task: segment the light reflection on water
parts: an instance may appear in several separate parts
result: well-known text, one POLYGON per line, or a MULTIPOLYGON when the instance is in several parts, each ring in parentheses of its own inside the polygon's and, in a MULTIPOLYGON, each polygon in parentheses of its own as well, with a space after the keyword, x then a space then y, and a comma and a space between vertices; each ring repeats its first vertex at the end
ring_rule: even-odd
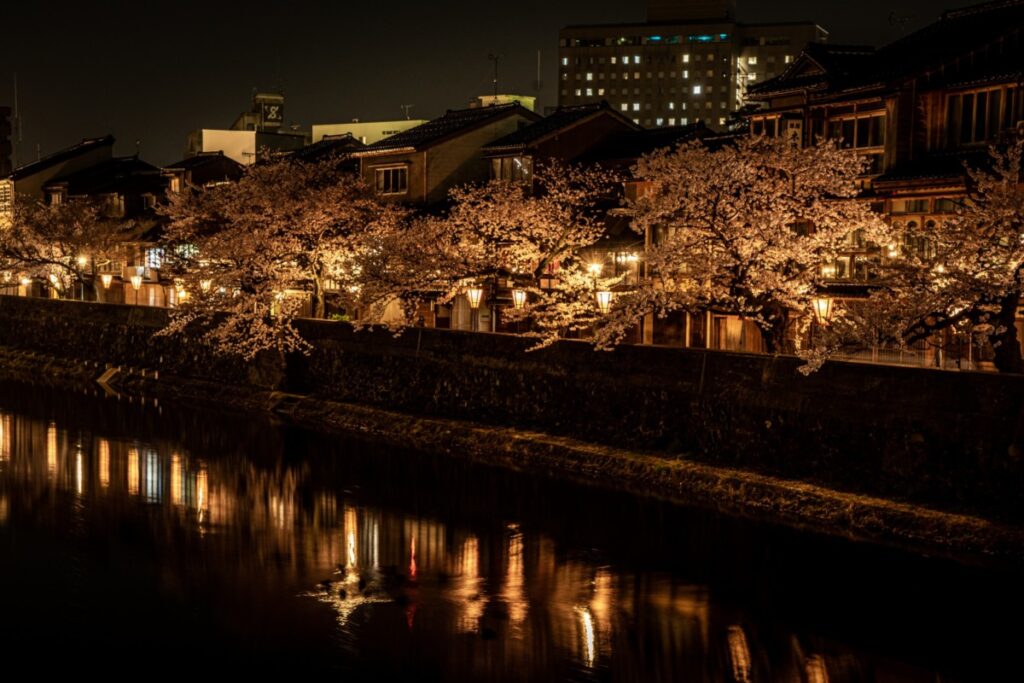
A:
MULTIPOLYGON (((425 486, 412 460, 396 461, 416 473, 369 469, 357 476, 359 454, 323 451, 321 439, 298 455, 288 454, 288 445, 267 437, 264 453, 217 452, 139 433, 99 433, 92 426, 26 416, 0 411, 0 532, 11 531, 0 550, 17 552, 13 535, 46 538, 61 548, 73 546, 75 572, 135 576, 150 619, 159 620, 170 597, 206 615, 202 623, 221 650, 234 648, 262 662, 279 644, 292 668, 330 668, 357 673, 420 672, 422 680, 523 680, 568 679, 850 682, 864 680, 972 680, 942 669, 949 652, 914 642, 904 654, 869 629, 846 629, 846 615, 816 608, 833 596, 809 596, 795 627, 757 603, 777 590, 768 568, 714 559, 715 553, 747 553, 729 546, 755 542, 762 532, 730 538, 728 522, 690 519, 669 505, 621 515, 635 524, 620 526, 598 491, 557 489, 571 498, 562 505, 541 491, 545 513, 530 511, 537 502, 497 487, 503 504, 473 492, 479 475, 461 468, 447 485, 443 459, 424 466, 435 477, 425 486), (79 498, 88 544, 76 546, 61 524, 72 497, 79 498), (673 545, 709 555, 702 580, 687 578, 673 545), (451 498, 466 495, 467 513, 451 498), (736 585, 755 585, 750 594, 736 585)), ((14 585, 0 586, 0 605, 21 606, 14 585)), ((129 627, 100 618, 93 626, 100 633, 129 627)), ((24 580, 17 560, 0 578, 24 580)), ((765 531, 797 544, 794 532, 765 531)), ((606 502, 623 506, 626 497, 611 497, 606 502)), ((171 631, 166 638, 188 640, 185 634, 171 631)), ((118 600, 119 585, 103 598, 118 600)), ((65 582, 64 567, 49 568, 65 582)), ((513 475, 487 474, 497 482, 513 475)), ((58 615, 66 606, 46 605, 58 615)), ((916 615, 899 615, 915 625, 916 615)), ((889 615, 874 613, 880 625, 889 615)))

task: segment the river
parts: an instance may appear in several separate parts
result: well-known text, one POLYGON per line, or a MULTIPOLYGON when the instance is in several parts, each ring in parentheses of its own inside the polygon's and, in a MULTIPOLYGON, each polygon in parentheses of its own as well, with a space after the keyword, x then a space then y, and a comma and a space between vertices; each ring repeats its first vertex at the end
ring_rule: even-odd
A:
POLYGON ((158 675, 333 675, 339 680, 406 681, 785 681, 814 683, 1007 680, 1002 672, 1019 673, 1023 594, 1019 573, 1006 568, 965 564, 583 486, 277 425, 265 418, 0 383, 0 650, 5 671, 158 675))

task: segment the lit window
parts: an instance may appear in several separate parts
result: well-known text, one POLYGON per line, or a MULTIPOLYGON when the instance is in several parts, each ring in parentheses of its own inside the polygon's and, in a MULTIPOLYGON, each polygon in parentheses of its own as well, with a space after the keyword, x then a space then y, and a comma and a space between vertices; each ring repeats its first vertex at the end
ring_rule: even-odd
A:
POLYGON ((562 66, 567 66, 569 62, 567 57, 562 57, 561 62, 562 66))
POLYGON ((640 124, 640 120, 638 118, 634 118, 633 121, 634 123, 638 125, 640 124))
POLYGON ((624 65, 628 65, 630 62, 630 57, 628 56, 623 56, 622 61, 622 62, 624 65))
POLYGON ((575 89, 575 94, 577 97, 581 96, 582 92, 582 90, 580 89, 575 89))
POLYGON ((693 86, 693 94, 696 95, 701 95, 702 93, 702 86, 700 85, 697 85, 693 86))
POLYGON ((591 97, 593 96, 593 89, 591 88, 587 88, 586 91, 586 96, 591 97))
POLYGON ((726 119, 725 117, 721 117, 720 119, 719 117, 719 125, 721 126, 725 126, 726 124, 726 119))
POLYGON ((605 89, 603 88, 601 88, 597 90, 598 96, 604 96, 605 94, 605 89))
POLYGON ((628 103, 622 103, 621 105, 621 109, 623 112, 628 111, 629 108, 628 103))
POLYGON ((757 77, 756 73, 750 72, 747 77, 749 82, 750 81, 755 81, 757 77))
POLYGON ((659 126, 664 126, 664 118, 660 118, 660 117, 656 119, 656 125, 659 126))
POLYGON ((617 64, 617 58, 616 56, 612 56, 610 59, 610 63, 613 64, 617 64))
POLYGON ((640 72, 634 72, 634 79, 640 79, 641 77, 641 76, 640 72))
POLYGON ((375 184, 376 192, 381 195, 398 194, 406 194, 408 186, 408 171, 407 167, 391 167, 389 168, 381 168, 375 169, 375 184))
POLYGON ((688 125, 688 118, 684 117, 680 119, 681 126, 682 125, 688 125))
POLYGON ((671 126, 675 126, 676 124, 676 120, 673 116, 668 119, 668 125, 671 126))
POLYGON ((533 161, 531 157, 505 157, 492 159, 492 178, 515 182, 530 182, 532 179, 533 167, 533 161))
POLYGON ((682 78, 684 79, 688 79, 689 77, 689 72, 688 70, 684 70, 683 72, 682 70, 682 78))
POLYGON ((159 269, 162 267, 162 263, 164 256, 164 250, 161 248, 149 248, 146 252, 146 267, 152 269, 159 269))
POLYGON ((784 62, 787 64, 791 63, 793 58, 791 55, 786 55, 784 59, 784 62))
POLYGON ((683 63, 689 63, 690 61, 690 54, 686 53, 688 54, 683 54, 682 59, 683 63))
POLYGON ((720 108, 722 109, 726 109, 727 107, 727 103, 724 101, 723 100, 720 104, 720 108))
POLYGON ((586 75, 586 80, 589 81, 593 81, 593 73, 591 72, 587 72, 586 75))
POLYGON ((633 58, 634 62, 632 63, 636 64, 640 64, 641 63, 641 59, 639 55, 635 55, 633 58))
POLYGON ((634 112, 639 111, 640 111, 640 103, 634 102, 632 107, 634 112))
POLYGON ((675 108, 675 103, 673 102, 669 102, 668 106, 669 110, 674 110, 675 108))
POLYGON ((747 64, 752 66, 757 65, 757 58, 756 56, 752 56, 747 59, 747 64))

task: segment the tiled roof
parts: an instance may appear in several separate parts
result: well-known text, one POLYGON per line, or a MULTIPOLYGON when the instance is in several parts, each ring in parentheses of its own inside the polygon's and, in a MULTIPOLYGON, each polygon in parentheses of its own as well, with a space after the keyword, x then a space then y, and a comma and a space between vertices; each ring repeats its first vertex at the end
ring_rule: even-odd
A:
MULTIPOLYGON (((750 87, 749 94, 755 97, 796 90, 808 89, 829 92, 860 89, 881 86, 928 73, 994 41, 1002 35, 1019 30, 1024 23, 1024 0, 999 0, 944 13, 939 20, 875 51, 866 48, 813 44, 782 74, 776 78, 750 87), (804 71, 808 59, 818 63, 825 71, 820 74, 809 74, 804 71)), ((1014 65, 1020 65, 1021 55, 1016 53, 1000 59, 1009 71, 1017 70, 1014 65)))
POLYGON ((654 128, 626 132, 613 136, 584 155, 579 161, 586 163, 622 161, 630 161, 661 148, 670 147, 691 140, 704 137, 711 133, 704 124, 699 122, 685 126, 654 128))
POLYGON ((329 157, 350 154, 367 148, 361 141, 356 139, 350 134, 341 135, 329 135, 317 142, 297 150, 291 154, 292 157, 301 161, 319 161, 329 157))
POLYGON ((878 186, 890 183, 905 183, 932 180, 962 180, 966 175, 965 164, 973 168, 985 167, 989 159, 988 151, 983 148, 945 153, 931 154, 899 164, 888 172, 875 179, 874 184, 878 186))
POLYGON ((96 195, 116 192, 141 193, 162 191, 166 182, 160 174, 158 168, 133 156, 110 159, 85 169, 52 179, 43 187, 64 186, 69 196, 96 195))
POLYGON ((487 145, 483 149, 485 153, 503 152, 523 149, 548 136, 570 127, 590 117, 602 112, 606 112, 619 118, 632 129, 640 129, 637 125, 611 108, 605 101, 599 103, 562 107, 543 119, 522 128, 487 145))
POLYGON ((11 177, 16 180, 33 175, 54 165, 73 158, 81 154, 106 146, 112 147, 114 143, 114 138, 111 134, 98 138, 84 139, 79 143, 43 157, 37 161, 26 164, 14 170, 11 177))
POLYGON ((176 170, 187 171, 202 167, 215 162, 219 162, 226 157, 220 150, 213 152, 201 152, 195 155, 165 166, 165 170, 176 170))
POLYGON ((403 149, 421 150, 430 147, 465 131, 481 126, 494 120, 515 114, 521 115, 528 119, 539 120, 540 117, 517 103, 458 110, 449 110, 445 115, 377 142, 356 153, 357 156, 403 149))

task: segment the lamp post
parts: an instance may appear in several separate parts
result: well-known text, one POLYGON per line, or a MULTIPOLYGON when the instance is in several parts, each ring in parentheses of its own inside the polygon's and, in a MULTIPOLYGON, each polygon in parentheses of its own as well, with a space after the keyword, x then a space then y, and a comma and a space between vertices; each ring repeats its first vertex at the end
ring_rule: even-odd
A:
POLYGON ((603 315, 607 315, 610 309, 613 298, 613 292, 605 290, 600 290, 595 293, 598 307, 600 311, 603 315))
POLYGON ((513 303, 515 310, 522 310, 524 309, 527 297, 527 291, 520 289, 515 289, 512 291, 513 303))
POLYGON ((468 300, 471 308, 471 327, 472 331, 478 331, 478 310, 482 299, 483 291, 481 287, 472 287, 467 289, 466 294, 468 300))
POLYGON ((830 323, 832 318, 834 306, 834 298, 825 296, 814 297, 811 302, 814 318, 810 330, 810 338, 809 340, 811 349, 815 348, 813 335, 815 326, 827 327, 830 323))
POLYGON ((134 296, 134 305, 138 306, 138 292, 141 287, 143 279, 141 275, 136 274, 130 277, 130 281, 133 289, 135 293, 134 296))

